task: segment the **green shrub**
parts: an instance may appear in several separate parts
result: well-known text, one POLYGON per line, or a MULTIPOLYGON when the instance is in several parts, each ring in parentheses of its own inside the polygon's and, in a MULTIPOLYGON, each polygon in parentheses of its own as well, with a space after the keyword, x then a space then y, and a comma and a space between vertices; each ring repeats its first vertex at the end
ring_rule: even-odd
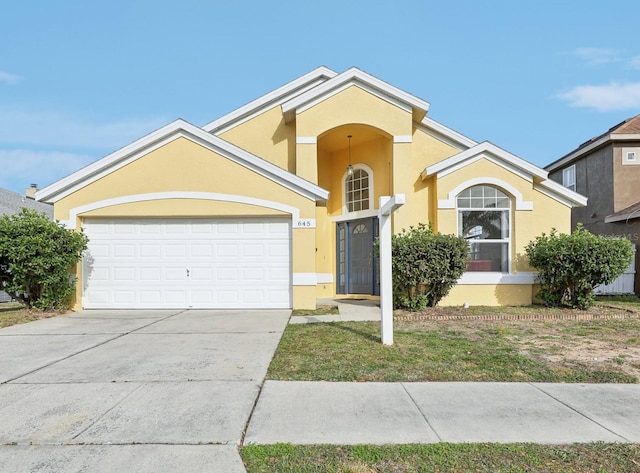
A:
POLYGON ((542 288, 536 296, 549 306, 567 306, 586 310, 595 303, 594 288, 601 284, 609 284, 623 273, 630 263, 633 255, 632 243, 625 239, 609 236, 593 235, 580 224, 572 234, 558 234, 554 228, 549 235, 543 234, 527 245, 526 250, 530 265, 538 269, 538 281, 542 288))
POLYGON ((33 210, 23 209, 21 213, 10 216, 5 215, 0 217, 0 288, 25 305, 28 309, 34 308, 45 310, 67 308, 75 286, 75 278, 70 273, 70 268, 78 262, 87 245, 87 238, 83 234, 67 230, 58 223, 49 220, 47 216, 33 210))
POLYGON ((412 227, 408 230, 404 229, 398 234, 392 236, 392 266, 393 294, 394 308, 404 308, 414 311, 423 309, 428 306, 435 306, 442 298, 446 296, 466 269, 469 257, 469 247, 464 238, 451 235, 445 235, 433 232, 431 224, 427 225, 421 223, 416 227, 412 227))

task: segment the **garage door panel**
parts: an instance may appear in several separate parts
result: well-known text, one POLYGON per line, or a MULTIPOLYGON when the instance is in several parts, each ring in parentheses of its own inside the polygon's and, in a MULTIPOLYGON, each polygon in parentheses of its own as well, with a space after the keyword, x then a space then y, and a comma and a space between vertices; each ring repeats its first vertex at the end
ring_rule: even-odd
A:
POLYGON ((162 254, 162 248, 160 244, 140 244, 139 249, 139 258, 159 258, 162 254))
POLYGON ((139 296, 139 303, 145 305, 149 305, 156 304, 162 300, 162 295, 161 291, 157 290, 138 290, 139 296))
POLYGON ((84 259, 84 282, 83 303, 86 308, 285 308, 291 307, 290 280, 290 223, 284 219, 170 219, 124 220, 88 219, 85 223, 85 231, 90 238, 89 249, 84 259))

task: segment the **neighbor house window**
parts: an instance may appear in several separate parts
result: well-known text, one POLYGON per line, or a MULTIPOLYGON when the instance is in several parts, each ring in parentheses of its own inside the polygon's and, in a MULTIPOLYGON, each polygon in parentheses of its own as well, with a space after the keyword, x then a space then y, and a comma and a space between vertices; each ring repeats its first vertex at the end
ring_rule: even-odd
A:
POLYGON ((567 168, 563 169, 562 180, 563 178, 563 186, 571 190, 576 191, 576 181, 575 164, 567 168))
POLYGON ((506 194, 494 187, 486 185, 479 185, 468 188, 460 193, 457 198, 458 220, 458 233, 469 242, 470 258, 467 271, 474 271, 509 272, 510 238, 510 221, 511 199, 506 194))
POLYGON ((356 168, 351 176, 347 176, 345 182, 345 200, 347 211, 352 212, 366 210, 370 210, 370 177, 368 172, 364 169, 356 168))
POLYGON ((629 161, 636 161, 636 153, 634 152, 627 152, 626 156, 626 160, 629 161))

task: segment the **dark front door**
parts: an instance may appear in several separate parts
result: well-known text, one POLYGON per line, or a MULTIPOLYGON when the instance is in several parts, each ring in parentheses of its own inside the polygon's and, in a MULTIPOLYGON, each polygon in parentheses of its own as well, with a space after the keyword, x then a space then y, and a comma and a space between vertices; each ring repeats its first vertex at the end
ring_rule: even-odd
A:
POLYGON ((373 246, 377 232, 377 218, 367 218, 338 224, 337 234, 338 262, 338 292, 352 294, 379 294, 377 276, 377 261, 374 256, 373 246))
POLYGON ((349 284, 349 293, 360 294, 373 294, 373 232, 371 219, 367 219, 354 222, 350 225, 350 248, 349 263, 350 267, 349 284))

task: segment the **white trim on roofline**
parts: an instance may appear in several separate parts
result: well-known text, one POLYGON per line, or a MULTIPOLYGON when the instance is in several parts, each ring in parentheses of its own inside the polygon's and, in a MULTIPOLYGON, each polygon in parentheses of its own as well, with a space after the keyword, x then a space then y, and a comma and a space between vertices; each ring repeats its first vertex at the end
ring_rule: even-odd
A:
POLYGON ((546 166, 545 168, 549 173, 565 167, 586 154, 601 146, 613 141, 633 141, 640 140, 640 134, 622 133, 614 133, 616 132, 607 134, 583 147, 580 147, 546 166))
POLYGON ((374 94, 396 105, 405 104, 424 113, 428 111, 430 104, 427 102, 397 88, 357 68, 353 67, 312 89, 282 104, 282 110, 285 117, 285 123, 293 122, 297 111, 301 110, 326 98, 351 85, 357 85, 374 94))
POLYGON ((417 128, 435 138, 461 150, 465 150, 477 145, 477 142, 453 130, 430 118, 425 116, 421 122, 417 126, 417 128))
POLYGON ((640 218, 640 209, 637 209, 630 212, 624 214, 616 215, 612 215, 605 217, 604 222, 606 223, 610 223, 624 221, 628 221, 628 220, 640 218))
POLYGON ((248 152, 183 120, 179 119, 158 130, 50 185, 36 193, 36 199, 47 202, 54 202, 103 177, 158 148, 181 137, 184 137, 229 159, 311 200, 322 201, 328 198, 329 192, 322 188, 248 152))
POLYGON ((508 168, 513 171, 518 170, 519 175, 528 175, 530 180, 537 178, 542 180, 547 179, 547 173, 542 169, 506 151, 487 141, 485 141, 468 149, 426 168, 422 174, 423 179, 435 174, 446 173, 449 168, 459 168, 468 165, 470 160, 475 160, 482 155, 488 158, 492 157, 494 162, 508 168), (492 156, 486 156, 487 153, 492 156))
POLYGON ((548 196, 570 207, 586 205, 587 198, 549 179, 546 171, 486 141, 426 168, 421 175, 423 180, 431 176, 436 175, 438 179, 467 166, 481 159, 487 159, 525 179, 533 183, 533 188, 548 196))
POLYGON ((586 206, 587 204, 588 198, 576 192, 569 189, 550 179, 547 179, 536 184, 534 188, 557 200, 558 200, 570 206, 586 206))
POLYGON ((227 131, 247 121, 264 112, 266 109, 278 106, 296 96, 316 87, 329 79, 334 77, 338 74, 325 66, 320 66, 312 71, 272 91, 227 114, 201 127, 207 132, 218 135, 227 131))

